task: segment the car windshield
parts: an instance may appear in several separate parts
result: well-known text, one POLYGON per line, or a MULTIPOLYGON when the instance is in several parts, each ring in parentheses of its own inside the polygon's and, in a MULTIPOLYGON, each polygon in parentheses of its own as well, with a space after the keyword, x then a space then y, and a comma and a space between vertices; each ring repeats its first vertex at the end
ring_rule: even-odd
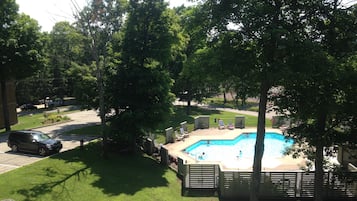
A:
POLYGON ((38 141, 42 141, 50 139, 51 138, 47 135, 43 133, 35 133, 34 135, 33 133, 33 138, 38 141))

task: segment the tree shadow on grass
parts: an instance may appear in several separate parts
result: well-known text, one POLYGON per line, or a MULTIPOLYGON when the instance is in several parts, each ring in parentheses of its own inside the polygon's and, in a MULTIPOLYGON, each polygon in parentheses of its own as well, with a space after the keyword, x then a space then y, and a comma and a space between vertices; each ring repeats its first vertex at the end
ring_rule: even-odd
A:
POLYGON ((70 198, 72 190, 70 188, 77 182, 84 182, 80 185, 89 185, 95 188, 101 189, 104 194, 111 196, 117 196, 121 194, 132 195, 140 191, 144 188, 151 188, 168 186, 168 182, 164 176, 167 169, 150 158, 138 154, 128 155, 113 155, 108 159, 103 159, 100 155, 100 143, 91 143, 85 146, 84 151, 79 148, 49 157, 66 167, 42 167, 34 177, 39 177, 44 179, 29 187, 17 190, 16 193, 23 195, 28 200, 36 200, 47 194, 53 194, 56 187, 55 194, 63 194, 57 197, 62 197, 70 198))
MULTIPOLYGON (((63 197, 63 194, 69 195, 65 197, 70 197, 70 194, 67 187, 66 186, 66 182, 70 179, 74 177, 80 180, 80 176, 81 177, 87 173, 88 167, 83 167, 85 168, 78 169, 73 172, 73 173, 69 174, 65 174, 61 175, 62 177, 53 181, 44 182, 36 185, 33 185, 33 187, 28 189, 21 189, 16 192, 26 197, 25 201, 30 201, 35 200, 42 195, 45 194, 52 192, 54 188, 59 187, 60 187, 61 191, 60 190, 58 194, 62 194, 60 197, 63 197)), ((54 175, 62 174, 53 168, 45 168, 44 171, 47 177, 55 178, 56 176, 54 175)), ((55 195, 51 196, 55 198, 55 195)))

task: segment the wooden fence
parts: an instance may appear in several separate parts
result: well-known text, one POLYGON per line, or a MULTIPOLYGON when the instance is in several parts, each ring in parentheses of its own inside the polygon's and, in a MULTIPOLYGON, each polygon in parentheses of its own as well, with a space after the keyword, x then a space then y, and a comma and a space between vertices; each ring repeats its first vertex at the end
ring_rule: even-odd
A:
MULTIPOLYGON (((249 189, 252 172, 226 171, 222 171, 218 165, 210 164, 185 164, 181 161, 179 161, 178 168, 181 170, 177 173, 183 177, 183 188, 188 189, 213 189, 218 191, 221 198, 232 199, 244 198, 245 199, 249 198, 249 189)), ((261 172, 261 182, 260 195, 264 198, 270 198, 274 199, 285 198, 312 198, 314 195, 314 172, 305 172, 298 171, 294 172, 261 172)), ((324 172, 324 197, 331 199, 357 199, 357 172, 351 173, 353 172, 344 173, 344 176, 338 175, 332 172, 324 172)))

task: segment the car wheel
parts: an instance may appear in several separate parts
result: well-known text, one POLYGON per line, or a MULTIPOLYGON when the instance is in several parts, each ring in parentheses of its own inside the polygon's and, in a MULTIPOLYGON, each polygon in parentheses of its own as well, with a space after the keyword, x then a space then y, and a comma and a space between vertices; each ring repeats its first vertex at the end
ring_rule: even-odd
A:
POLYGON ((11 146, 12 153, 13 152, 18 152, 18 146, 14 144, 14 145, 11 146))
POLYGON ((39 148, 39 155, 44 156, 46 156, 47 152, 45 148, 39 148))

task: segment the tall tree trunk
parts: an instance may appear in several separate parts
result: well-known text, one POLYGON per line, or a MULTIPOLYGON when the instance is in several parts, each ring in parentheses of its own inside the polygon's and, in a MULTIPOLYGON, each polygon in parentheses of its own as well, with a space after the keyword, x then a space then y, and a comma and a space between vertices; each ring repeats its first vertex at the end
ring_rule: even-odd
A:
POLYGON ((190 115, 191 105, 191 100, 192 99, 188 98, 187 103, 186 114, 189 115, 190 115))
POLYGON ((224 104, 228 103, 227 102, 226 93, 224 90, 223 94, 224 100, 224 104))
POLYGON ((250 201, 258 201, 259 199, 260 185, 261 171, 262 163, 262 159, 264 151, 265 126, 265 117, 267 101, 267 95, 269 87, 268 83, 265 79, 261 84, 260 89, 260 97, 259 108, 258 119, 257 134, 255 147, 255 151, 253 167, 253 172, 251 180, 250 193, 250 201))
POLYGON ((191 103, 192 99, 191 98, 191 94, 190 90, 188 90, 187 95, 186 99, 187 97, 187 103, 186 114, 189 115, 190 115, 191 107, 191 103))
POLYGON ((317 201, 323 201, 323 173, 324 175, 323 168, 323 146, 319 143, 320 144, 316 146, 316 151, 315 156, 316 154, 315 163, 315 170, 314 187, 315 191, 314 192, 314 200, 317 201))
POLYGON ((317 133, 317 138, 320 140, 317 140, 315 158, 315 167, 314 188, 314 200, 317 201, 323 201, 323 178, 324 174, 323 167, 323 150, 324 146, 323 141, 322 139, 325 134, 326 118, 327 118, 326 111, 325 109, 318 117, 317 122, 317 128, 318 132, 317 133))
POLYGON ((2 102, 3 114, 4 120, 4 124, 6 131, 10 131, 11 129, 10 123, 10 119, 8 105, 7 91, 6 82, 5 80, 1 80, 1 84, 0 82, 1 88, 1 93, 2 97, 1 98, 2 102))
POLYGON ((95 58, 96 58, 97 82, 99 94, 99 111, 101 122, 101 132, 103 140, 103 150, 102 154, 103 158, 107 158, 108 157, 107 150, 107 136, 105 126, 106 128, 105 112, 104 93, 103 81, 102 74, 102 66, 100 66, 106 64, 104 60, 102 65, 97 54, 95 58))
POLYGON ((242 104, 241 102, 242 109, 246 104, 246 97, 244 95, 242 98, 242 104))

